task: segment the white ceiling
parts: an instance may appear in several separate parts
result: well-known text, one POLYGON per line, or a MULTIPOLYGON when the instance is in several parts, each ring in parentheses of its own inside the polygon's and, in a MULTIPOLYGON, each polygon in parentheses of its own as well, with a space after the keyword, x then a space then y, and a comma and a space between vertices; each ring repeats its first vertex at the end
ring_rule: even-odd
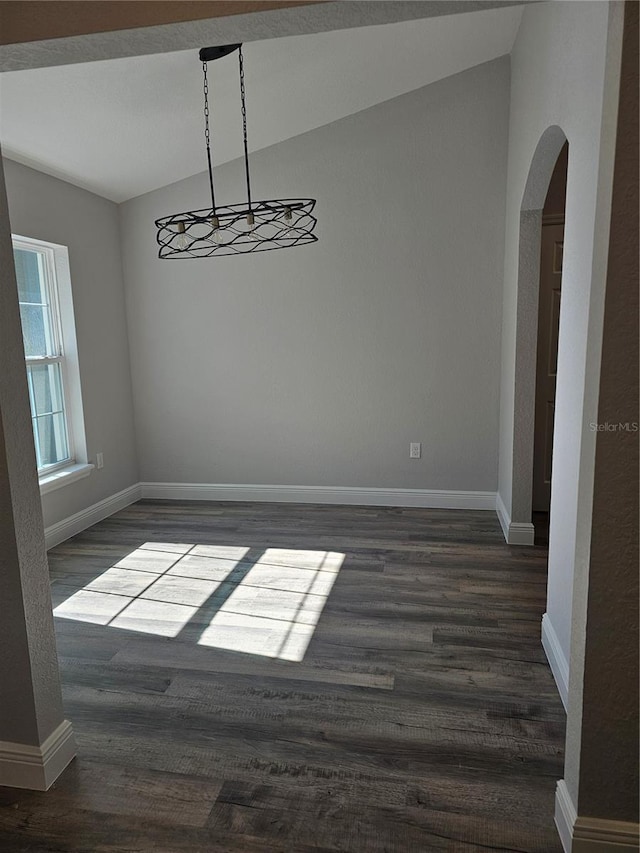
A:
MULTIPOLYGON (((5 155, 119 202, 205 170, 202 109, 202 72, 197 50, 175 52, 5 73, 0 76, 0 138, 5 155)), ((251 42, 244 46, 250 151, 262 148, 323 125, 510 52, 522 14, 522 7, 508 7, 383 25, 251 42)), ((214 161, 219 164, 242 155, 237 54, 209 64, 214 161)))

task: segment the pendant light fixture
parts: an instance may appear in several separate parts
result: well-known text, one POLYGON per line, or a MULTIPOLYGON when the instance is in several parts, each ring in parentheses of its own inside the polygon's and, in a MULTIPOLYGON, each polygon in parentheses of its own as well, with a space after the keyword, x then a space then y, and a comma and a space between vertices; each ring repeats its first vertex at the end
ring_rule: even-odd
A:
POLYGON ((243 56, 241 43, 201 49, 199 55, 203 68, 204 113, 205 141, 211 202, 210 208, 173 214, 156 220, 160 259, 191 258, 258 252, 297 246, 318 241, 313 232, 318 220, 312 215, 316 199, 285 199, 258 201, 252 199, 249 168, 243 56), (243 124, 244 158, 247 197, 246 202, 224 206, 217 205, 215 195, 210 135, 207 63, 225 56, 238 50, 241 105, 243 124))

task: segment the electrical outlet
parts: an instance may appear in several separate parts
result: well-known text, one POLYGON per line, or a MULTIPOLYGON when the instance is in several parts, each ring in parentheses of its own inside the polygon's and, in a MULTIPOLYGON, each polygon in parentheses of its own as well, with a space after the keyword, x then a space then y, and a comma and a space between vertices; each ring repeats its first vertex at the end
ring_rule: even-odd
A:
POLYGON ((103 454, 102 452, 98 452, 97 454, 96 452, 96 467, 98 470, 103 469, 104 465, 104 461, 103 454))
POLYGON ((410 442, 410 458, 418 459, 421 458, 421 442, 410 442))

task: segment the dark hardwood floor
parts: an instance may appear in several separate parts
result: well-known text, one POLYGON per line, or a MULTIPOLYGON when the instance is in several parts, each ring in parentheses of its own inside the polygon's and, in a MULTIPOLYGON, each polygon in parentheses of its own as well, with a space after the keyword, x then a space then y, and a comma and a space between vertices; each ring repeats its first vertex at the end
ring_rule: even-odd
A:
POLYGON ((509 851, 561 853, 553 818, 555 783, 563 774, 564 713, 540 644, 540 621, 545 606, 546 550, 505 545, 494 513, 486 512, 268 504, 141 501, 50 551, 52 589, 66 712, 76 731, 78 756, 47 794, 0 787, 0 850, 42 853, 188 853, 302 853, 324 851, 419 853, 430 851, 509 851))

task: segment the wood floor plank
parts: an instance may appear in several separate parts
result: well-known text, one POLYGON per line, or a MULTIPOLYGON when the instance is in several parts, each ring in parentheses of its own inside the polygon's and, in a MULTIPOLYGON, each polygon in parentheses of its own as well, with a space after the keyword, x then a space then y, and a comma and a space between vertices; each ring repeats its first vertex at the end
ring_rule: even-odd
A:
POLYGON ((349 663, 331 665, 323 663, 312 666, 304 663, 294 664, 285 661, 220 652, 216 653, 204 648, 169 642, 162 644, 152 640, 140 640, 128 644, 113 657, 112 662, 131 665, 142 664, 189 670, 198 670, 235 673, 246 673, 258 675, 269 674, 275 677, 332 684, 346 684, 388 690, 393 689, 393 674, 381 668, 349 663))

